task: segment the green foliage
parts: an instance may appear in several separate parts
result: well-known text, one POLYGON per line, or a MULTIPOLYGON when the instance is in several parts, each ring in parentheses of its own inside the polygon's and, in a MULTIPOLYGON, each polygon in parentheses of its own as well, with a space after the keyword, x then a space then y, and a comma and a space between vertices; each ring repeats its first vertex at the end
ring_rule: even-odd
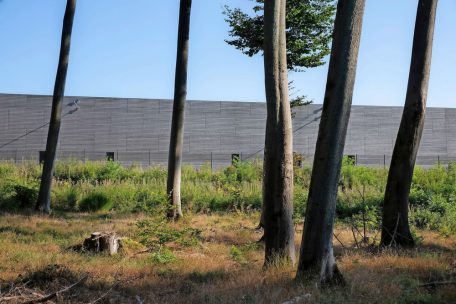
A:
POLYGON ((230 257, 235 261, 241 263, 245 262, 245 258, 243 253, 237 246, 233 245, 232 245, 230 249, 230 257))
POLYGON ((15 195, 14 196, 14 200, 15 200, 20 203, 20 207, 23 208, 32 208, 36 202, 38 197, 38 188, 36 184, 17 184, 13 186, 13 187, 15 195))
POLYGON ((422 229, 438 230, 444 234, 450 234, 456 232, 456 206, 455 202, 449 200, 439 193, 435 194, 429 190, 415 189, 417 188, 411 190, 410 200, 411 216, 410 216, 412 224, 416 227, 422 229))
POLYGON ((189 247, 192 246, 196 246, 199 242, 201 238, 201 230, 188 227, 181 229, 175 228, 171 226, 164 220, 153 221, 151 220, 141 220, 136 223, 139 230, 138 235, 140 239, 140 243, 152 250, 157 250, 162 248, 171 243, 176 243, 180 245, 189 247))
MULTIPOLYGON (((138 166, 123 167, 116 162, 84 162, 71 161, 57 163, 51 203, 53 209, 57 211, 86 212, 98 211, 116 213, 146 212, 152 214, 164 214, 164 210, 168 207, 166 193, 166 169, 159 167, 142 168, 138 166)), ((181 194, 183 207, 186 212, 206 213, 217 212, 246 212, 261 210, 262 174, 262 163, 256 162, 240 162, 221 170, 212 170, 208 164, 198 169, 185 165, 183 169, 181 194)), ((415 228, 436 230, 445 235, 456 233, 456 165, 452 162, 448 167, 438 166, 426 169, 416 167, 410 195, 410 222, 415 228)), ((387 169, 356 166, 346 157, 342 167, 336 209, 337 220, 362 228, 378 230, 387 176, 387 169)), ((19 165, 6 162, 0 164, 0 207, 2 211, 16 211, 32 207, 37 197, 41 168, 38 164, 26 163, 19 165)), ((311 167, 295 167, 294 176, 294 222, 302 222, 305 212, 311 175, 311 167)))
POLYGON ((0 178, 0 205, 1 209, 10 210, 15 210, 27 208, 33 208, 38 197, 39 185, 34 178, 23 178, 19 177, 13 167, 7 166, 0 166, 0 172, 4 173, 4 178, 0 178))
POLYGON ((80 198, 80 193, 77 188, 72 186, 69 182, 65 181, 63 182, 59 182, 57 187, 54 187, 52 202, 53 200, 53 208, 58 210, 67 211, 72 211, 76 210, 78 206, 78 202, 80 198))
POLYGON ((161 248, 151 254, 152 261, 158 264, 168 264, 176 261, 178 259, 177 258, 170 249, 166 248, 161 248))
POLYGON ((197 245, 200 243, 202 230, 188 227, 180 229, 174 227, 164 219, 159 219, 157 220, 142 220, 137 222, 136 225, 138 229, 138 234, 139 242, 151 251, 152 255, 151 254, 152 259, 155 263, 164 264, 171 263, 177 260, 172 251, 171 244, 175 244, 186 247, 192 247, 197 245))
POLYGON ((304 218, 306 208, 307 204, 308 192, 307 190, 300 187, 295 187, 293 203, 294 210, 293 213, 293 219, 298 222, 302 221, 304 218))
POLYGON ((79 210, 88 212, 99 211, 108 211, 112 209, 113 204, 109 197, 104 193, 102 192, 96 191, 90 193, 82 199, 80 203, 79 204, 79 210))
MULTIPOLYGON (((298 70, 320 66, 324 64, 324 59, 330 52, 330 47, 335 11, 335 5, 333 0, 287 0, 287 6, 286 17, 287 62, 289 70, 298 70)), ((263 8, 264 0, 252 0, 257 3, 253 8, 253 15, 250 15, 238 8, 232 8, 225 6, 224 13, 226 17, 226 21, 230 27, 229 35, 233 39, 225 41, 250 57, 263 52, 263 8)))

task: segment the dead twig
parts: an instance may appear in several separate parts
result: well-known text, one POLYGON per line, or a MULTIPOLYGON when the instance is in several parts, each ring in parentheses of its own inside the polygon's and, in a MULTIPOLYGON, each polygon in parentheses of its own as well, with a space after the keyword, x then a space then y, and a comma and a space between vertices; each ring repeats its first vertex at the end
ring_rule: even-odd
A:
MULTIPOLYGON (((99 297, 93 301, 88 304, 93 304, 97 303, 106 297, 111 291, 117 287, 122 284, 128 283, 139 279, 143 278, 143 275, 140 275, 129 279, 123 280, 116 280, 111 286, 108 290, 99 297)), ((114 276, 116 277, 119 275, 117 274, 114 276)))
POLYGON ((50 294, 40 298, 26 301, 21 304, 27 304, 42 303, 58 297, 74 288, 82 284, 87 280, 88 276, 89 275, 84 275, 80 280, 73 284, 59 291, 50 294))

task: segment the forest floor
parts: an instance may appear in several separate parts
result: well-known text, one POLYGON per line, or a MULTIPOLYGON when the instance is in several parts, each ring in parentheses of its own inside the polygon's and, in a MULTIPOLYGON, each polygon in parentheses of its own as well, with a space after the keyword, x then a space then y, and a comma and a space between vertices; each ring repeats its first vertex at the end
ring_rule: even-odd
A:
MULTIPOLYGON (((421 240, 416 248, 405 250, 388 249, 379 251, 375 246, 356 246, 351 229, 341 224, 336 225, 335 251, 339 267, 347 282, 347 286, 319 288, 315 282, 298 282, 294 280, 295 268, 290 266, 277 266, 263 271, 263 245, 257 242, 263 233, 256 229, 259 213, 234 213, 206 215, 189 215, 180 222, 168 224, 144 215, 121 215, 71 213, 48 217, 32 215, 0 214, 0 303, 21 303, 26 299, 33 299, 67 287, 87 274, 89 278, 76 287, 51 300, 58 303, 282 303, 289 299, 295 301, 289 303, 456 303, 456 236, 444 236, 428 231, 415 231, 421 240), (94 231, 113 231, 124 238, 121 253, 113 256, 101 254, 79 253, 69 249, 73 245, 79 244, 94 231), (153 251, 145 251, 147 244, 153 251)), ((296 248, 299 248, 302 226, 296 226, 296 248)))

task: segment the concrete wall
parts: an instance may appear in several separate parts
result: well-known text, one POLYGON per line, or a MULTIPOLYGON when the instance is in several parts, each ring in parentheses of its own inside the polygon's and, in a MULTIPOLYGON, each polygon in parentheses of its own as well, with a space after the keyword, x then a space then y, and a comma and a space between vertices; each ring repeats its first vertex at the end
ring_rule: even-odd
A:
MULTIPOLYGON (((171 100, 80 97, 66 97, 65 104, 79 98, 80 110, 63 118, 59 147, 59 158, 70 157, 92 159, 104 159, 106 151, 115 152, 115 158, 125 163, 138 162, 145 164, 166 163, 169 139, 172 104, 171 100)), ((265 103, 205 101, 189 101, 186 107, 184 145, 184 161, 198 165, 211 160, 215 167, 230 164, 232 152, 242 154, 242 159, 262 157, 266 110, 265 103)), ((345 150, 345 154, 358 155, 358 162, 369 164, 388 164, 402 113, 402 107, 353 106, 345 150)), ((49 121, 51 102, 50 96, 0 94, 0 146, 33 130, 49 121)), ((442 108, 428 108, 424 133, 419 153, 418 163, 429 164, 436 163, 438 158, 443 162, 456 157, 456 109, 442 108)), ((310 160, 314 152, 318 129, 318 122, 321 112, 321 105, 311 105, 297 109, 293 121, 295 133, 294 140, 294 150, 308 156, 310 160)), ((0 159, 36 159, 39 151, 45 149, 47 125, 0 149, 0 159)), ((64 113, 69 111, 72 107, 64 107, 64 113)))

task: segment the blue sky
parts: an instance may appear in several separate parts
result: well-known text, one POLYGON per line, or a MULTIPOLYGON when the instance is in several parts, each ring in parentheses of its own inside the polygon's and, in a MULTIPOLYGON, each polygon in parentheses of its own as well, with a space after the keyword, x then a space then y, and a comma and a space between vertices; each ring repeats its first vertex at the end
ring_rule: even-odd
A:
MULTIPOLYGON (((158 98, 172 98, 173 89, 179 0, 78 0, 74 25, 71 54, 65 95, 158 98)), ((0 93, 14 93, 52 94, 58 56, 62 21, 66 0, 0 0, 0 38, 2 42, 0 49, 0 93)), ((225 4, 248 9, 252 6, 252 0, 193 0, 190 49, 188 99, 206 100, 264 101, 263 64, 261 56, 250 58, 225 43, 228 28, 221 11, 225 4)), ((405 96, 410 59, 417 0, 367 0, 353 104, 362 105, 403 105, 405 96)), ((456 38, 456 0, 439 0, 428 105, 436 107, 456 107, 456 38)), ((321 104, 324 93, 327 69, 327 65, 321 67, 289 75, 300 92, 321 104)))

